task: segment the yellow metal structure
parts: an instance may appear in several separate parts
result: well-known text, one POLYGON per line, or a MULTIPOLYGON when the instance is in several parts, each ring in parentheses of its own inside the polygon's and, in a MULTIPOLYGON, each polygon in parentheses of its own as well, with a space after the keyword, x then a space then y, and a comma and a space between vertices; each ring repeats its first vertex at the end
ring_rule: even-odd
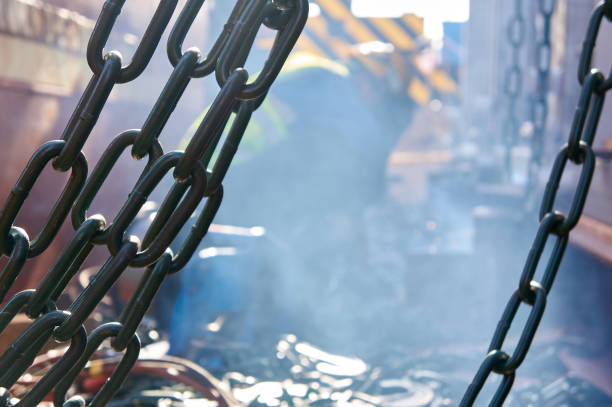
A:
MULTIPOLYGON (((296 50, 342 62, 357 60, 376 78, 385 78, 389 69, 393 69, 401 80, 407 95, 420 105, 425 105, 438 94, 451 94, 457 92, 458 86, 454 79, 443 70, 437 68, 432 70, 424 68, 418 61, 420 49, 429 42, 423 36, 424 29, 423 18, 408 13, 398 18, 360 18, 354 15, 343 0, 317 0, 321 13, 310 17, 305 30, 297 44, 296 50)), ((273 38, 258 41, 260 47, 268 49, 272 46, 273 38)))

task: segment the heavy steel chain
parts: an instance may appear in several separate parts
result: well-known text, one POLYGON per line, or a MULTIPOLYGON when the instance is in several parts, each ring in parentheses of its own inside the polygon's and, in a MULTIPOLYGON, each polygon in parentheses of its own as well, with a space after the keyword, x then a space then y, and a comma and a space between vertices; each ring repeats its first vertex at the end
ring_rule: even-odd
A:
POLYGON ((539 0, 535 28, 537 39, 535 47, 536 86, 531 103, 530 119, 533 126, 533 131, 531 141, 531 151, 530 164, 528 170, 528 181, 529 189, 533 188, 536 182, 535 178, 540 169, 542 162, 542 157, 548 117, 548 96, 551 60, 552 55, 550 34, 551 30, 551 21, 556 5, 556 0, 539 0))
MULTIPOLYGON (((184 267, 206 233, 220 205, 223 193, 222 182, 253 111, 261 104, 303 28, 308 15, 308 0, 238 0, 224 28, 206 57, 195 47, 182 51, 183 41, 205 0, 188 0, 171 31, 168 41, 168 58, 175 68, 141 129, 122 132, 110 143, 89 176, 87 162, 82 150, 114 86, 136 79, 146 68, 175 10, 178 0, 161 0, 130 62, 124 63, 121 54, 115 51, 104 53, 105 46, 125 0, 106 0, 88 43, 87 60, 93 74, 60 139, 46 143, 34 153, 9 195, 0 214, 0 253, 8 258, 0 274, 0 302, 22 270, 27 258, 38 256, 49 247, 68 215, 76 232, 36 289, 21 292, 12 297, 0 312, 0 333, 18 312, 24 311, 34 322, 0 357, 0 388, 9 389, 26 370, 49 338, 70 343, 68 351, 16 405, 35 406, 53 389, 55 407, 84 405, 81 398, 65 401, 65 395, 72 382, 104 339, 109 338, 114 349, 125 354, 110 379, 94 397, 89 405, 104 406, 119 388, 139 354, 140 342, 135 331, 165 276, 184 267), (191 79, 203 77, 214 73, 221 89, 184 152, 164 152, 158 138, 191 79), (109 223, 101 214, 88 215, 89 206, 123 151, 129 148, 135 159, 147 158, 145 169, 120 210, 109 223), (14 221, 38 177, 49 162, 59 172, 70 172, 70 177, 40 231, 32 240, 14 221), (118 322, 105 324, 96 329, 87 337, 83 324, 128 265, 147 269, 118 322), (66 311, 57 310, 55 302, 96 245, 106 245, 110 256, 88 285, 66 311), (126 231, 152 191, 172 169, 175 181, 141 242, 126 231), (251 83, 243 66, 262 24, 277 31, 273 46, 261 71, 251 83), (177 254, 171 252, 170 244, 204 197, 207 202, 177 254), (236 115, 212 169, 207 168, 232 112, 236 115)), ((9 400, 4 391, 2 400, 9 400)))
POLYGON ((547 299, 568 242, 569 233, 579 220, 586 200, 595 166, 595 157, 592 147, 603 105, 606 93, 612 86, 612 76, 605 77, 598 69, 591 69, 592 57, 599 29, 604 16, 612 22, 612 0, 606 0, 599 3, 593 11, 584 40, 578 67, 578 81, 582 86, 567 144, 562 147, 555 160, 544 193, 539 213, 539 227, 530 250, 519 281, 518 288, 513 294, 508 302, 492 338, 487 355, 463 397, 460 406, 467 407, 473 404, 491 372, 501 375, 502 379, 489 405, 501 407, 512 386, 516 371, 526 356, 543 314, 547 299), (558 189, 568 161, 582 168, 568 214, 564 214, 554 208, 558 189), (502 350, 506 336, 521 304, 532 308, 513 353, 509 354, 502 350), (535 275, 549 236, 555 236, 555 241, 540 281, 536 280, 535 275))
POLYGON ((506 176, 510 179, 512 168, 511 156, 513 147, 517 144, 520 125, 520 121, 518 117, 517 108, 522 89, 522 72, 520 62, 520 54, 525 36, 525 25, 522 13, 522 0, 514 0, 514 14, 511 18, 507 27, 507 41, 511 48, 511 53, 510 64, 505 70, 503 91, 507 99, 507 115, 503 122, 502 134, 502 138, 505 149, 505 164, 506 176))

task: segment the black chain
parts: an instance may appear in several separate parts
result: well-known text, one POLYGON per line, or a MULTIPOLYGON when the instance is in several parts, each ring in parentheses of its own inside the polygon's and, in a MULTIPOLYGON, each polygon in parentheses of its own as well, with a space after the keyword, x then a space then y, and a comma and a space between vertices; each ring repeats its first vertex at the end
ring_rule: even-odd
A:
POLYGON ((535 48, 536 86, 531 103, 531 122, 533 125, 533 130, 531 142, 531 153, 530 162, 528 170, 528 188, 530 191, 537 182, 535 178, 541 167, 543 150, 549 111, 548 100, 548 94, 552 52, 550 39, 551 29, 551 21, 556 5, 556 0, 538 0, 538 12, 536 15, 536 20, 535 29, 537 37, 535 48))
POLYGON ((507 115, 503 122, 502 134, 502 138, 505 149, 505 168, 507 177, 511 177, 511 155, 513 147, 517 144, 520 126, 520 122, 517 111, 517 107, 522 90, 522 79, 523 75, 520 63, 520 53, 524 42, 525 34, 525 25, 522 13, 522 0, 515 0, 514 5, 514 13, 509 22, 507 28, 507 41, 511 48, 511 61, 505 72, 503 91, 508 101, 507 108, 507 115))
MULTIPOLYGON (((93 74, 60 139, 46 143, 34 153, 8 197, 0 214, 0 254, 9 258, 0 272, 0 302, 22 270, 27 258, 38 256, 48 248, 69 214, 76 232, 36 289, 23 291, 12 297, 0 312, 0 333, 19 311, 23 311, 35 321, 0 357, 0 388, 9 389, 26 370, 50 337, 61 342, 71 341, 68 351, 16 405, 35 406, 53 389, 55 407, 85 405, 80 396, 65 401, 66 391, 104 339, 110 338, 113 349, 126 353, 109 380, 93 398, 91 406, 104 406, 117 391, 138 357, 140 345, 136 330, 165 276, 178 271, 186 265, 207 231, 220 205, 223 193, 222 182, 254 110, 261 104, 303 28, 308 15, 308 0, 238 0, 223 30, 205 59, 196 47, 182 51, 183 41, 205 0, 188 0, 171 31, 168 42, 168 56, 174 70, 141 129, 122 132, 109 144, 89 177, 87 161, 82 150, 114 86, 136 79, 146 68, 175 10, 178 0, 161 0, 130 62, 125 64, 117 51, 103 52, 125 0, 106 0, 91 35, 87 49, 87 60, 93 74), (221 89, 184 152, 163 152, 158 138, 191 79, 214 73, 221 89), (123 206, 109 223, 101 214, 87 216, 88 208, 120 156, 129 147, 135 160, 147 157, 147 165, 123 206), (58 172, 71 172, 67 183, 39 233, 31 241, 26 231, 12 224, 38 178, 49 161, 58 172), (105 295, 128 266, 146 268, 142 278, 118 322, 103 324, 87 336, 83 324, 105 295), (57 311, 55 302, 96 245, 107 245, 110 257, 67 311, 57 311), (171 169, 175 180, 142 241, 125 233, 152 191, 171 169), (252 83, 247 83, 249 75, 243 67, 259 28, 264 24, 277 31, 274 44, 261 72, 252 83), (178 253, 171 253, 170 244, 205 197, 205 206, 178 253), (232 112, 237 114, 212 169, 207 168, 232 112)), ((4 405, 10 394, 2 390, 0 404, 4 405)))
POLYGON ((530 250, 516 290, 507 304, 490 343, 489 352, 463 397, 460 406, 467 407, 473 404, 491 372, 504 376, 489 406, 502 406, 512 386, 516 371, 526 356, 544 311, 548 294, 550 291, 567 245, 570 231, 576 225, 583 210, 595 166, 595 158, 592 148, 606 92, 612 87, 612 75, 607 78, 598 70, 591 67, 591 61, 600 25, 604 16, 612 22, 612 0, 606 0, 599 3, 593 11, 583 45, 578 70, 578 79, 582 88, 572 124, 568 142, 559 152, 553 165, 541 205, 539 215, 539 227, 530 250), (581 172, 567 216, 554 208, 557 192, 568 160, 581 167, 581 172), (502 350, 505 338, 521 303, 531 307, 531 311, 514 352, 510 355, 502 350), (535 279, 535 274, 549 236, 555 236, 555 241, 540 282, 535 279))

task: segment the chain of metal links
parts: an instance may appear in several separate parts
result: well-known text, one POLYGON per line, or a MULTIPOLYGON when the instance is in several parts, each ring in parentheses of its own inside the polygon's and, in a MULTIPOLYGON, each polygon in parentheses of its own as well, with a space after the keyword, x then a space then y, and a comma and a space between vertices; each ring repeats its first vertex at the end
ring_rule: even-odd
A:
POLYGON ((535 178, 541 167, 543 150, 549 111, 548 100, 549 83, 552 53, 550 36, 551 30, 551 21, 556 5, 556 0, 538 0, 537 6, 538 10, 535 20, 536 43, 535 48, 536 86, 531 103, 531 122, 533 126, 533 131, 531 141, 531 153, 528 177, 529 190, 533 187, 536 182, 535 178))
POLYGON ((525 24, 522 12, 522 0, 514 0, 514 13, 509 22, 507 28, 507 41, 511 49, 510 65, 506 68, 504 79, 503 91, 507 99, 507 114, 503 122, 502 135, 503 144, 505 148, 505 164, 506 176, 510 178, 512 169, 511 155, 513 147, 517 144, 520 126, 520 122, 517 111, 517 107, 522 90, 522 79, 523 75, 520 63, 520 55, 525 37, 525 24))
POLYGON ((582 86, 567 144, 562 147, 555 160, 544 193, 539 213, 539 227, 530 250, 519 281, 518 287, 509 300, 498 324, 490 344, 487 355, 463 397, 459 407, 472 406, 491 372, 501 375, 502 379, 489 405, 494 406, 502 406, 512 386, 516 371, 525 358, 533 339, 545 309, 547 296, 551 289, 568 242, 569 233, 579 220, 586 200, 595 166, 595 157, 592 147, 603 105, 606 93, 612 86, 612 76, 605 77, 598 69, 592 69, 592 56, 600 26, 605 15, 608 21, 612 21, 612 0, 606 0, 599 3, 592 13, 582 48, 578 69, 578 80, 582 86), (558 189, 568 161, 580 166, 581 170, 568 213, 564 214, 554 208, 558 189), (519 308, 523 304, 531 308, 528 318, 513 352, 509 354, 502 350, 506 337, 519 308), (551 235, 556 239, 544 267, 543 275, 539 281, 534 278, 547 242, 551 235))
MULTIPOLYGON (((0 333, 4 330, 17 313, 24 311, 34 322, 0 357, 0 388, 9 389, 26 370, 49 338, 70 344, 66 353, 16 405, 35 406, 52 390, 55 407, 85 405, 81 397, 65 401, 66 393, 72 382, 104 339, 111 338, 112 347, 125 355, 109 380, 95 396, 90 406, 103 406, 113 397, 138 357, 141 344, 135 331, 165 276, 184 267, 207 232, 222 200, 222 182, 253 111, 261 104, 303 28, 308 15, 308 0, 238 0, 224 28, 206 57, 195 47, 182 51, 184 39, 205 0, 188 0, 171 31, 168 42, 168 56, 174 70, 141 129, 122 132, 110 143, 89 176, 87 161, 81 150, 90 134, 114 86, 136 79, 147 66, 177 6, 177 0, 161 0, 131 60, 126 64, 119 52, 104 49, 125 0, 106 0, 88 43, 87 60, 93 74, 60 139, 45 143, 33 155, 10 193, 0 213, 0 253, 8 258, 0 273, 0 302, 4 298, 28 259, 46 251, 69 214, 75 233, 36 289, 21 292, 10 298, 0 313, 0 333), (158 138, 191 79, 205 77, 213 72, 221 89, 184 152, 163 152, 158 138), (129 148, 135 159, 147 158, 146 167, 123 206, 109 223, 101 214, 87 215, 88 208, 123 151, 129 148), (13 224, 31 189, 48 162, 59 172, 70 172, 69 179, 40 231, 31 240, 26 231, 13 224), (105 324, 87 335, 83 324, 128 265, 147 269, 118 322, 105 324), (65 310, 57 310, 55 303, 95 245, 107 245, 110 256, 77 299, 65 310), (173 171, 175 181, 141 242, 126 231, 152 191, 169 171, 173 171), (273 47, 260 73, 251 83, 243 66, 262 24, 277 31, 273 47), (178 253, 172 253, 168 246, 204 198, 205 206, 178 253), (207 168, 232 112, 237 114, 211 171, 207 168)), ((10 399, 4 391, 2 401, 10 399)))

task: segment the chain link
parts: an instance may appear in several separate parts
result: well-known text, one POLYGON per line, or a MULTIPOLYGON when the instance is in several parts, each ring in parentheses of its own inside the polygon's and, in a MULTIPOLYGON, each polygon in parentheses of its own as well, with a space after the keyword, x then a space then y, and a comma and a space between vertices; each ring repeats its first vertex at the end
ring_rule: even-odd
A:
POLYGON ((536 42, 535 47, 536 84, 531 103, 530 119, 533 126, 533 131, 531 141, 531 151, 530 162, 528 170, 528 183, 530 191, 536 184, 536 177, 540 170, 542 163, 542 157, 549 111, 548 100, 548 96, 550 77, 551 59, 552 55, 550 33, 551 35, 551 21, 556 5, 556 0, 539 0, 535 21, 536 42))
POLYGON ((139 354, 140 344, 136 330, 165 277, 182 269, 188 262, 207 231, 221 203, 223 192, 222 182, 245 131, 253 111, 260 105, 303 29, 308 15, 308 1, 237 0, 229 19, 205 59, 197 48, 182 49, 183 41, 205 0, 188 0, 170 33, 167 46, 168 57, 174 69, 141 129, 122 132, 108 145, 89 177, 87 162, 82 150, 114 86, 134 80, 145 70, 177 6, 178 0, 161 0, 130 62, 125 65, 119 52, 104 50, 125 0, 106 0, 87 45, 87 61, 93 74, 59 140, 46 143, 35 152, 9 195, 0 214, 0 254, 8 258, 0 274, 0 302, 22 270, 27 258, 38 256, 48 248, 69 214, 75 233, 35 290, 22 291, 10 298, 0 313, 0 332, 6 328, 17 313, 23 311, 35 321, 0 357, 1 406, 11 397, 7 391, 28 368, 49 338, 71 343, 65 354, 16 405, 35 406, 53 389, 55 407, 85 406, 84 400, 78 396, 65 401, 67 390, 104 339, 111 338, 111 347, 125 355, 108 381, 92 399, 89 406, 104 406, 118 390, 139 354), (158 138, 190 81, 213 73, 222 88, 184 152, 164 152, 158 138), (70 177, 40 231, 31 242, 27 232, 13 224, 37 178, 49 162, 59 172, 70 171, 70 177), (88 215, 90 205, 121 155, 129 146, 134 159, 148 158, 146 166, 119 212, 109 222, 102 214, 88 215), (87 337, 83 324, 128 266, 146 268, 140 282, 120 317, 120 321, 99 326, 87 337), (106 245, 110 256, 88 285, 66 311, 57 311, 55 302, 96 245, 106 245), (175 179, 142 241, 127 234, 127 230, 151 193, 172 168, 175 179), (249 75, 243 67, 257 33, 263 24, 277 31, 274 44, 262 70, 252 83, 248 83, 249 75), (207 202, 178 252, 174 254, 168 247, 203 199, 207 202), (206 170, 233 111, 235 118, 212 169, 206 170))
POLYGON ((509 22, 507 28, 507 41, 511 48, 511 59, 510 64, 505 70, 503 91, 507 99, 507 115, 503 121, 502 138, 505 149, 505 167, 506 175, 509 179, 511 175, 511 155, 513 147, 517 144, 520 125, 520 121, 518 117, 517 108, 523 85, 522 80, 523 75, 520 63, 520 55, 525 36, 525 25, 522 13, 522 0, 514 0, 514 13, 509 22))
MULTIPOLYGON (((53 395, 54 404, 59 406, 63 405, 66 399, 66 394, 70 386, 82 369, 84 369, 89 359, 94 353, 103 341, 108 338, 116 338, 123 329, 123 325, 119 323, 107 323, 97 328, 91 333, 87 339, 87 345, 80 358, 56 386, 53 395)), ((94 396, 89 404, 90 407, 103 406, 107 404, 119 389, 138 357, 140 349, 140 342, 137 336, 131 334, 131 340, 125 346, 126 351, 120 362, 114 370, 110 378, 98 392, 94 396)))
MULTIPOLYGON (((612 87, 600 71, 591 67, 591 60, 598 32, 604 16, 612 22, 612 0, 606 0, 600 2, 593 11, 587 31, 578 68, 578 79, 582 89, 575 113, 567 144, 560 150, 553 165, 540 207, 539 217, 540 223, 521 276, 518 289, 514 292, 507 304, 490 343, 488 354, 461 400, 460 407, 472 406, 489 375, 493 372, 503 377, 489 406, 501 406, 509 393, 517 370, 526 356, 545 309, 547 297, 551 289, 567 245, 569 234, 580 218, 586 199, 595 167, 595 159, 592 147, 606 92, 612 87), (581 173, 576 185, 575 193, 567 215, 555 209, 557 193, 568 160, 581 167, 581 173), (502 350, 504 341, 521 304, 532 308, 512 356, 502 350), (552 235, 556 238, 540 283, 534 278, 547 241, 552 235)), ((553 12, 554 4, 549 7, 540 1, 540 11, 549 16, 553 12)))

